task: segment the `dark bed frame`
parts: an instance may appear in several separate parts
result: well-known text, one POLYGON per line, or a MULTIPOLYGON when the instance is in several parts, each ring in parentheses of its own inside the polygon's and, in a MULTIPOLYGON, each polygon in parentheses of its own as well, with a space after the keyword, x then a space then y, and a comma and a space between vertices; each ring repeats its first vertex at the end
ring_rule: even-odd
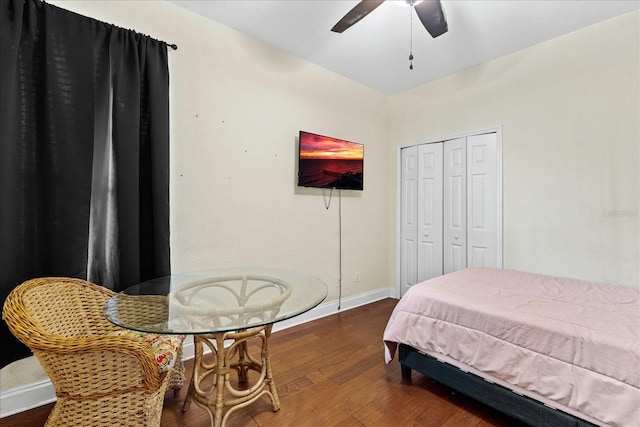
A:
POLYGON ((517 420, 533 426, 574 427, 596 427, 592 423, 547 406, 540 402, 531 398, 517 394, 503 386, 486 381, 482 378, 471 373, 465 372, 454 366, 436 359, 404 344, 399 344, 399 361, 401 365, 402 377, 406 379, 411 379, 411 371, 415 370, 432 379, 482 403, 508 415, 517 420))

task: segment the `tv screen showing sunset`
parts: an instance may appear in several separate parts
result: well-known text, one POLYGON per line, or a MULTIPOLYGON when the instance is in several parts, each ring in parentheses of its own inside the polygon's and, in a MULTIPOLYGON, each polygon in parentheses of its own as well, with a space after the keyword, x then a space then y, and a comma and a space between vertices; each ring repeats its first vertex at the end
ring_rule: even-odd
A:
POLYGON ((298 186, 362 190, 363 186, 364 145, 312 133, 301 131, 299 141, 299 159, 298 186))

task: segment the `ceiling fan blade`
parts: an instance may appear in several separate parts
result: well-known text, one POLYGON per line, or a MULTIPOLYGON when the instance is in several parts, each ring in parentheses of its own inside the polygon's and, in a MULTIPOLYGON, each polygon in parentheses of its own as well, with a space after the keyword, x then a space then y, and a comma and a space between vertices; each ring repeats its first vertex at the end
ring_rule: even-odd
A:
POLYGON ((415 10, 423 25, 433 38, 440 36, 448 31, 448 26, 440 0, 424 0, 423 2, 415 6, 414 5, 415 10))
POLYGON ((382 4, 384 0, 362 0, 339 21, 330 31, 341 33, 346 30, 366 16, 381 4, 382 4))

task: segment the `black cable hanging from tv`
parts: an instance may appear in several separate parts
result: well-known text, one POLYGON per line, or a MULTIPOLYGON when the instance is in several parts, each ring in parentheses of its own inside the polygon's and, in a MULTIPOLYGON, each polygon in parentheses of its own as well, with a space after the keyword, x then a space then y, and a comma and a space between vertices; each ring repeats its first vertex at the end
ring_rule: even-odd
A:
POLYGON ((339 225, 339 279, 339 283, 338 290, 339 288, 338 303, 338 311, 342 310, 341 309, 342 282, 342 226, 341 203, 341 191, 342 190, 338 189, 338 199, 339 203, 338 207, 339 225))
MULTIPOLYGON (((340 311, 341 309, 342 282, 342 225, 341 202, 341 191, 338 187, 338 201, 339 233, 339 248, 338 252, 339 256, 339 267, 338 288, 339 292, 338 299, 338 306, 337 310, 340 311)), ((326 199, 326 195, 324 201, 326 211, 330 208, 332 198, 332 194, 334 189, 333 186, 330 190, 329 199, 327 203, 326 199)), ((323 193, 323 195, 327 193, 323 193)))
POLYGON ((323 196, 325 208, 327 210, 329 209, 331 204, 332 198, 333 188, 330 189, 329 199, 327 202, 325 194, 323 190, 323 196))

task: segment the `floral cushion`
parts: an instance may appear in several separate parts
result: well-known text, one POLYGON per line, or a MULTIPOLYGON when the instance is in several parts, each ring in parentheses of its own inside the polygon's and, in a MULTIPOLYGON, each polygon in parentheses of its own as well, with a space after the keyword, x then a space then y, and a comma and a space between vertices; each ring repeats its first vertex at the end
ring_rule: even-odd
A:
POLYGON ((111 333, 112 335, 125 336, 142 339, 149 344, 154 354, 156 362, 158 365, 159 372, 167 372, 173 368, 177 360, 179 352, 185 337, 181 335, 163 335, 130 330, 121 330, 111 333))

